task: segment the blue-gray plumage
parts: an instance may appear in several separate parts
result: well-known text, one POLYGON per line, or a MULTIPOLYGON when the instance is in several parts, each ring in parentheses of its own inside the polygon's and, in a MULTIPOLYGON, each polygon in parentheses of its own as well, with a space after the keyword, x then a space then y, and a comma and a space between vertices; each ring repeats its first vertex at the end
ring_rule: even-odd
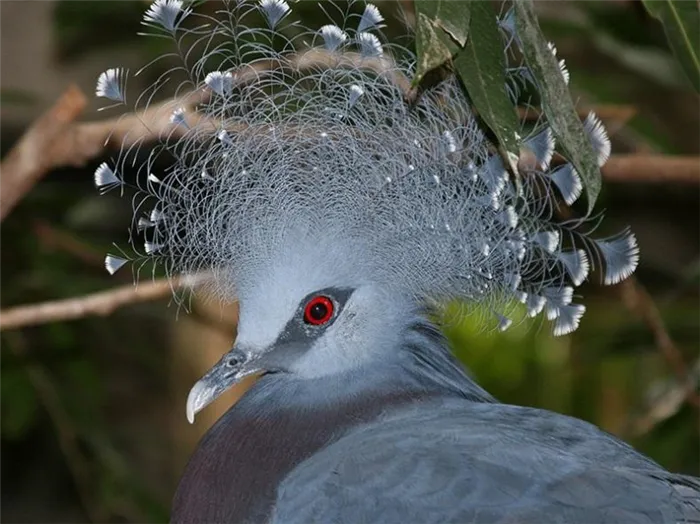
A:
MULTIPOLYGON (((240 302, 239 334, 233 349, 193 387, 186 405, 189 421, 223 391, 251 373, 264 375, 204 438, 185 471, 174 500, 172 520, 179 523, 424 523, 700 523, 700 480, 671 474, 618 440, 581 421, 543 411, 500 404, 474 382, 457 363, 424 309, 458 300, 466 307, 486 314, 494 327, 504 331, 519 317, 546 316, 556 337, 576 331, 586 307, 573 302, 576 290, 599 263, 605 284, 619 283, 635 271, 640 254, 632 232, 594 239, 599 219, 561 220, 555 210, 564 202, 572 205, 583 193, 582 162, 604 165, 610 154, 610 141, 601 123, 592 112, 579 127, 567 121, 567 133, 576 131, 575 163, 552 167, 556 136, 543 119, 523 138, 512 129, 508 141, 523 151, 517 159, 509 149, 507 166, 485 133, 468 97, 454 77, 413 89, 423 58, 396 44, 385 45, 384 18, 375 5, 321 3, 326 24, 315 30, 293 20, 286 0, 235 0, 198 15, 192 1, 155 0, 144 14, 143 25, 175 45, 167 61, 183 60, 135 99, 148 105, 162 86, 175 86, 180 96, 170 108, 170 129, 162 129, 163 106, 142 113, 144 120, 157 117, 159 146, 142 156, 140 140, 129 133, 117 161, 100 165, 94 182, 102 192, 131 184, 123 169, 137 167, 134 226, 146 244, 132 259, 160 263, 168 274, 209 272, 211 287, 221 298, 240 302), (171 164, 164 172, 152 173, 162 152, 171 164)), ((542 78, 520 61, 522 40, 511 12, 498 20, 503 47, 490 49, 499 64, 508 64, 496 93, 506 93, 515 105, 522 90, 536 93, 544 81, 568 82, 570 76, 553 43, 542 57, 562 79, 542 78)), ((119 105, 126 103, 127 71, 116 67, 99 75, 96 94, 119 105)), ((108 255, 104 264, 111 274, 126 264, 129 257, 108 255)))
MULTIPOLYGON (((269 522, 288 524, 316 522, 457 523, 659 523, 700 522, 700 480, 670 473, 619 440, 586 422, 538 409, 499 404, 469 378, 451 356, 445 340, 429 321, 414 315, 405 327, 398 347, 376 351, 379 358, 352 370, 312 379, 298 378, 278 364, 220 419, 203 440, 186 469, 173 504, 173 522, 269 522)), ((293 326, 285 327, 282 337, 288 345, 293 326)), ((342 309, 334 322, 344 321, 342 309)), ((333 297, 332 288, 322 291, 333 297)))

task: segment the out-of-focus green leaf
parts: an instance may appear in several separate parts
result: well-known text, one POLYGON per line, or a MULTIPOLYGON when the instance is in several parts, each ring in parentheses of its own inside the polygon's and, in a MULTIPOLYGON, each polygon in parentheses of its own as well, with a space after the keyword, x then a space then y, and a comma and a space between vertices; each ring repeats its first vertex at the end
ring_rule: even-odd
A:
POLYGON ((3 369, 0 385, 2 403, 2 437, 14 439, 22 438, 32 426, 36 418, 37 412, 37 398, 33 387, 24 369, 14 366, 9 369, 3 369))
POLYGON ((662 24, 670 46, 696 91, 700 92, 700 0, 643 0, 644 5, 651 15, 658 19, 662 24))
MULTIPOLYGON (((579 40, 585 43, 572 57, 586 49, 597 50, 623 65, 625 69, 629 69, 663 86, 667 86, 673 89, 684 89, 687 85, 687 79, 670 50, 660 48, 652 32, 646 30, 644 25, 638 23, 638 14, 634 9, 622 8, 614 8, 602 2, 584 3, 579 16, 564 19, 540 17, 540 26, 553 41, 565 43, 579 40)), ((629 83, 621 80, 619 76, 599 75, 594 77, 594 85, 598 82, 612 84, 619 90, 627 89, 629 83)), ((579 82, 580 76, 587 73, 586 68, 580 68, 572 78, 572 87, 579 82)), ((617 73, 623 75, 627 74, 622 67, 617 73)), ((586 91, 591 91, 587 86, 586 91)))
POLYGON ((519 126, 514 106, 506 90, 504 44, 499 32, 496 16, 489 2, 474 2, 471 6, 471 15, 469 24, 469 35, 466 46, 454 59, 454 65, 457 73, 464 84, 477 112, 496 136, 500 145, 507 153, 507 158, 512 170, 516 173, 515 164, 519 155, 520 146, 518 134, 519 126))
POLYGON ((72 0, 61 0, 55 3, 53 25, 56 37, 55 44, 58 56, 67 59, 73 58, 85 52, 86 48, 93 52, 101 48, 105 48, 123 44, 138 38, 139 22, 148 5, 143 2, 136 0, 124 0, 117 2, 88 2, 72 0))
POLYGON ((599 50, 615 59, 628 68, 639 73, 665 87, 682 89, 686 87, 686 80, 683 74, 679 69, 674 58, 668 51, 657 48, 649 47, 632 46, 620 41, 609 35, 602 33, 594 34, 590 35, 592 41, 599 50))
POLYGON ((561 73, 558 62, 550 50, 539 26, 531 0, 520 0, 513 3, 516 16, 516 30, 522 46, 522 51, 526 62, 538 85, 542 108, 560 146, 583 180, 587 196, 589 213, 593 208, 601 187, 601 175, 595 154, 587 137, 570 96, 568 87, 561 73))

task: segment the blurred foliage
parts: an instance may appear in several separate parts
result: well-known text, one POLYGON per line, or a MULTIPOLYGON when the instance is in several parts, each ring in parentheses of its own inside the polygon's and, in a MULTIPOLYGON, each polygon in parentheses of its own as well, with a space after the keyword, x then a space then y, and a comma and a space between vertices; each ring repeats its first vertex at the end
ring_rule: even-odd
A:
POLYGON ((670 46, 675 54, 696 91, 700 92, 700 1, 696 0, 687 1, 675 0, 643 0, 644 5, 652 15, 662 23, 670 46))
MULTIPOLYGON (((183 397, 171 398, 172 334, 182 323, 174 323, 176 312, 165 301, 122 309, 109 317, 40 326, 2 334, 2 367, 0 371, 2 460, 2 509, 5 522, 165 522, 177 474, 173 467, 176 437, 169 423, 171 412, 182 418, 183 397)), ((476 314, 449 320, 446 329, 460 358, 467 364, 482 385, 502 401, 541 407, 587 419, 621 436, 671 470, 700 474, 697 413, 687 405, 640 435, 633 429, 674 380, 647 327, 624 308, 614 289, 601 289, 591 282, 584 290, 588 312, 574 336, 553 339, 546 324, 526 322, 502 334, 486 333, 476 314)), ((579 104, 625 104, 637 107, 637 117, 613 135, 613 150, 698 154, 698 104, 667 44, 663 30, 637 0, 608 2, 537 2, 543 34, 555 41, 571 72, 571 87, 579 104)), ((49 174, 2 224, 2 307, 75 296, 130 282, 128 272, 109 280, 100 260, 114 239, 123 239, 130 215, 129 202, 112 195, 97 197, 90 179, 101 158, 82 169, 64 169, 49 174), (79 248, 60 239, 77 240, 79 248)), ((608 184, 603 190, 599 205, 608 209, 610 231, 629 222, 642 243, 642 264, 637 274, 654 296, 669 331, 688 363, 700 356, 698 288, 700 277, 698 216, 700 204, 697 188, 608 184)), ((114 63, 100 55, 132 49, 146 3, 63 1, 55 3, 53 36, 54 58, 89 67, 92 77, 114 63)), ((2 104, 30 109, 51 103, 31 91, 1 89, 2 104)), ((165 50, 166 39, 139 39, 138 46, 144 64, 165 50)), ((2 126, 3 154, 23 131, 2 126)), ((298 5, 310 26, 318 15, 307 2, 298 5)))
MULTIPOLYGON (((54 14, 54 23, 57 58, 67 60, 84 54, 87 43, 92 52, 108 47, 112 47, 117 40, 122 45, 134 42, 140 37, 136 34, 143 28, 140 23, 144 10, 144 2, 135 0, 124 0, 112 2, 87 2, 76 0, 63 0, 56 3, 56 8, 54 14)), ((147 39, 140 38, 142 43, 147 39)))
POLYGON ((13 89, 2 89, 0 92, 0 104, 4 106, 11 105, 22 105, 27 106, 37 103, 37 98, 28 93, 13 89))

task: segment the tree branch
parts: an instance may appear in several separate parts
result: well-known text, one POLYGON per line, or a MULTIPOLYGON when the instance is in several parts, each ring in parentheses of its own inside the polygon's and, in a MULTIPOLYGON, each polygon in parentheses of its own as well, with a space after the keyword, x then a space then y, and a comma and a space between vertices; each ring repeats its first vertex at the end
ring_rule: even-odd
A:
POLYGON ((151 301, 171 295, 176 289, 196 287, 210 278, 208 274, 198 274, 196 275, 181 276, 170 279, 161 279, 137 285, 129 284, 109 290, 72 298, 10 308, 0 312, 0 331, 51 322, 70 320, 91 316, 107 316, 117 309, 131 304, 151 301))
POLYGON ((680 383, 684 387, 686 400, 696 407, 700 407, 700 399, 695 391, 695 382, 690 376, 682 354, 673 341, 666 328, 660 313, 651 296, 635 277, 631 276, 619 285, 619 289, 624 305, 639 316, 653 334, 657 348, 668 363, 680 383))
MULTIPOLYGON (((591 110, 604 122, 613 121, 617 124, 617 127, 622 127, 637 114, 637 108, 630 105, 614 105, 597 105, 591 108, 581 108, 577 109, 578 116, 582 119, 586 118, 591 110)), ((519 106, 518 113, 520 118, 529 121, 535 121, 541 118, 542 113, 539 109, 532 107, 527 107, 519 106)))
POLYGON ((630 419, 626 433, 637 437, 648 433, 661 423, 678 413, 687 397, 688 386, 697 389, 700 378, 700 359, 698 359, 690 369, 689 385, 683 384, 674 379, 667 386, 664 391, 650 402, 645 412, 641 415, 630 419))
POLYGON ((77 86, 71 85, 51 108, 34 122, 6 156, 0 165, 0 222, 4 219, 24 196, 55 164, 47 153, 58 138, 62 136, 66 129, 83 111, 87 103, 86 98, 77 86))
POLYGON ((617 182, 677 183, 692 184, 700 184, 700 156, 679 156, 636 154, 613 155, 601 170, 606 181, 617 182))

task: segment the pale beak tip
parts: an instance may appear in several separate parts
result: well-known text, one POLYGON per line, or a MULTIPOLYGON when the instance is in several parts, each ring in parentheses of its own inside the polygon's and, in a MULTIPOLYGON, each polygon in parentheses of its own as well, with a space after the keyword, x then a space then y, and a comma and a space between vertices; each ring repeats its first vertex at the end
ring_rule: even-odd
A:
POLYGON ((195 412, 191 405, 190 406, 189 402, 186 408, 186 416, 189 423, 193 425, 195 417, 195 412))
POLYGON ((186 416, 189 423, 194 424, 195 416, 199 410, 200 411, 203 406, 201 396, 204 389, 200 381, 196 383, 189 393, 186 404, 186 416))

